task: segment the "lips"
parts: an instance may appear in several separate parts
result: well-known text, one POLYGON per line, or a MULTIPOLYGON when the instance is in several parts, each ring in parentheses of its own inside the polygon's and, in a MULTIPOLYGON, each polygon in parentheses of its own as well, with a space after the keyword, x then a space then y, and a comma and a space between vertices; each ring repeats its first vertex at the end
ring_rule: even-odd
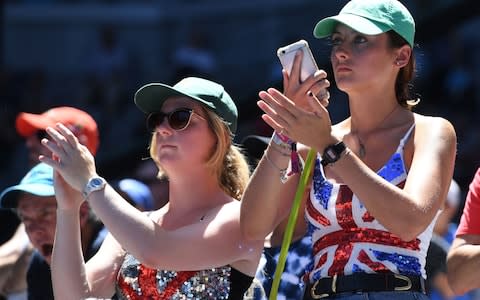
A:
POLYGON ((335 70, 336 70, 337 74, 339 72, 347 72, 352 70, 346 66, 342 65, 338 65, 340 66, 337 66, 335 70))

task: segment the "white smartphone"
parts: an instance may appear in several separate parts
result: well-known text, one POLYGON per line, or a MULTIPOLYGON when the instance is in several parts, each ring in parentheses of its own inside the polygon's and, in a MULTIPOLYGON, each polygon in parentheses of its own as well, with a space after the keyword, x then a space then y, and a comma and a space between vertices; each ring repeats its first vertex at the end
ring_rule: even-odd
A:
POLYGON ((318 67, 315 61, 307 41, 302 39, 296 42, 283 47, 280 47, 277 51, 277 55, 284 69, 290 74, 292 68, 295 55, 299 49, 303 51, 303 56, 301 68, 301 81, 304 81, 318 70, 318 67))

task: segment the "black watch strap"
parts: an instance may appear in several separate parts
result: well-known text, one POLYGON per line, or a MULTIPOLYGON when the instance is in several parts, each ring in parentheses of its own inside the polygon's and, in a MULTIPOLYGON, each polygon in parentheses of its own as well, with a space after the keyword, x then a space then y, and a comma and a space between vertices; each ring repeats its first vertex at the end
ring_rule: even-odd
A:
POLYGON ((321 163, 324 167, 330 164, 332 164, 339 160, 344 152, 345 152, 346 148, 345 144, 341 141, 337 143, 327 146, 324 151, 322 155, 322 158, 321 163))

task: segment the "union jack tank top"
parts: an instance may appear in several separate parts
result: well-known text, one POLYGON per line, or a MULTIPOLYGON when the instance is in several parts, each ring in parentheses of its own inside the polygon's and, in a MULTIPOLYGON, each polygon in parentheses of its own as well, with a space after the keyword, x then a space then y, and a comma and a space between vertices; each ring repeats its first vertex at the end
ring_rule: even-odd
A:
MULTIPOLYGON (((306 208, 306 217, 312 238, 312 263, 308 268, 304 278, 312 283, 321 278, 336 275, 349 275, 359 272, 369 273, 386 272, 392 272, 397 274, 422 276, 426 279, 425 262, 427 251, 436 217, 429 225, 416 239, 406 242, 390 232, 371 215, 358 197, 346 185, 330 183, 326 178, 320 163, 321 157, 317 154, 314 170, 312 186, 306 208)), ((389 182, 401 188, 404 186, 407 176, 407 171, 404 161, 404 146, 416 124, 413 124, 401 140, 395 152, 377 174, 389 182)))

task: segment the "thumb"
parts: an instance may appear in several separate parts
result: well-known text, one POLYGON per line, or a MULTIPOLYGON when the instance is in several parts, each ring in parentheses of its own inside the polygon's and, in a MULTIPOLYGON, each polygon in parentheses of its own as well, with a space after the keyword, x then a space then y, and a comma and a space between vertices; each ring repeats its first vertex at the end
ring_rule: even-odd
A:
POLYGON ((308 91, 307 93, 308 97, 308 101, 313 111, 316 115, 321 116, 326 113, 328 113, 327 109, 326 108, 312 91, 308 91))

